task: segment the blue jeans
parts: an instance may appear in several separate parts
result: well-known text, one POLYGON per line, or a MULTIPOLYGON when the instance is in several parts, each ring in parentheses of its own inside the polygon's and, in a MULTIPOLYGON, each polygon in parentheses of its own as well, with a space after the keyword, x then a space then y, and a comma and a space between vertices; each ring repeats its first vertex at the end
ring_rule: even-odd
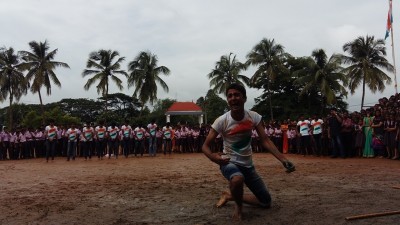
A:
POLYGON ((55 140, 49 141, 51 140, 46 140, 46 160, 48 161, 50 154, 52 158, 52 160, 54 160, 56 145, 57 141, 55 140))
POLYGON ((122 141, 122 143, 123 153, 125 157, 128 157, 130 150, 130 139, 125 137, 124 137, 122 141))
POLYGON ((149 137, 149 154, 150 156, 154 155, 154 156, 156 155, 157 147, 156 137, 155 136, 151 137, 153 136, 149 137))
POLYGON ((225 165, 219 167, 224 177, 229 181, 235 176, 240 176, 244 177, 244 182, 249 189, 257 198, 260 202, 262 207, 269 207, 271 203, 271 197, 269 192, 265 184, 261 178, 256 171, 254 166, 250 167, 244 167, 236 165, 232 163, 225 165))
POLYGON ((163 139, 164 151, 164 155, 168 152, 170 155, 171 153, 172 147, 172 143, 171 139, 163 139))
POLYGON ((344 158, 346 156, 345 154, 343 145, 341 135, 331 135, 332 142, 333 146, 332 155, 334 157, 338 157, 340 153, 340 157, 344 158))

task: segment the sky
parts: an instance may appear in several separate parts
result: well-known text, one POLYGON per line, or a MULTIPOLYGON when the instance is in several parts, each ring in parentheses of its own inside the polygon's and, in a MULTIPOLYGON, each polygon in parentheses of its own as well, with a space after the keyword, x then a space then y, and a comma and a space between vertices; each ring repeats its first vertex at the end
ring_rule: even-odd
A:
MULTIPOLYGON (((71 69, 60 68, 55 71, 61 83, 61 89, 53 84, 51 96, 42 95, 44 104, 60 101, 65 98, 84 98, 95 99, 99 97, 95 85, 86 92, 83 87, 89 77, 81 77, 90 53, 102 49, 116 50, 126 59, 121 68, 127 70, 127 65, 142 51, 149 51, 157 55, 159 65, 167 66, 171 71, 170 76, 161 76, 170 88, 168 94, 159 88, 158 99, 170 98, 179 101, 196 101, 199 97, 204 96, 210 88, 208 76, 221 56, 234 53, 239 61, 244 62, 251 49, 264 38, 274 39, 276 43, 284 46, 285 51, 296 57, 309 56, 314 49, 321 48, 325 50, 328 57, 335 53, 343 53, 342 45, 359 37, 369 35, 381 40, 385 36, 387 15, 389 7, 387 0, 333 0, 329 1, 313 0, 282 1, 278 0, 165 0, 140 1, 136 0, 55 0, 0 0, 0 47, 13 47, 16 51, 25 50, 30 51, 28 43, 32 41, 43 42, 47 40, 51 50, 58 49, 55 60, 67 63, 71 69)), ((375 104, 379 98, 395 94, 394 82, 382 93, 371 93, 367 88, 365 100, 366 105, 375 104)), ((400 21, 400 3, 393 1, 394 33, 395 52, 399 52, 397 25, 397 17, 400 21)), ((360 87, 353 96, 349 93, 347 100, 350 111, 360 110, 362 89, 360 87)), ((29 92, 27 96, 23 96, 18 102, 28 104, 39 104, 39 96, 29 92)), ((250 108, 254 105, 254 98, 261 94, 262 90, 248 89, 248 100, 245 107, 250 108)), ((121 92, 132 96, 134 87, 128 89, 125 78, 120 77, 125 83, 123 91, 111 84, 109 93, 121 92)), ((393 64, 390 37, 386 41, 388 60, 393 64)), ((241 73, 251 78, 254 67, 241 73)), ((1 108, 9 105, 7 101, 0 104, 1 108)), ((395 75, 390 74, 393 80, 395 75)))

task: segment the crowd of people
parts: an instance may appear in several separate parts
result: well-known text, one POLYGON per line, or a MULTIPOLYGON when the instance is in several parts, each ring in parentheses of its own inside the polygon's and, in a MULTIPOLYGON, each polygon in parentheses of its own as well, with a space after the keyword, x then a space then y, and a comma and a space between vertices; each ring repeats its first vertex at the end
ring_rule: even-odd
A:
MULTIPOLYGON (((266 133, 274 142, 277 147, 284 153, 293 153, 307 155, 339 157, 343 158, 350 157, 375 157, 382 158, 399 159, 400 141, 400 94, 392 95, 389 99, 385 97, 378 100, 378 104, 360 111, 351 113, 345 112, 340 113, 337 109, 332 108, 327 116, 321 117, 315 115, 310 118, 305 119, 302 115, 295 121, 285 120, 281 122, 272 122, 266 125, 266 133)), ((257 133, 253 131, 253 149, 257 152, 263 151, 257 141, 257 133)))
MULTIPOLYGON (((0 159, 24 159, 45 157, 47 161, 57 156, 67 157, 67 160, 73 160, 77 157, 82 157, 86 160, 95 157, 100 159, 122 156, 127 158, 131 155, 138 156, 148 155, 154 157, 158 153, 168 154, 175 153, 201 152, 201 147, 210 130, 210 125, 191 126, 183 124, 172 126, 169 122, 164 126, 158 126, 153 120, 146 126, 140 125, 129 125, 129 120, 118 126, 114 121, 107 125, 102 121, 95 125, 88 122, 79 127, 75 124, 67 126, 57 126, 54 121, 50 120, 50 124, 44 128, 22 128, 9 130, 6 126, 0 134, 0 159)), ((373 157, 399 159, 400 135, 400 95, 396 94, 389 98, 383 98, 374 106, 357 112, 349 113, 345 112, 341 113, 332 107, 330 114, 322 118, 316 115, 309 118, 300 115, 298 120, 271 121, 265 124, 265 132, 281 152, 294 154, 339 157, 373 157)), ((254 130, 252 137, 252 148, 254 152, 265 152, 260 142, 257 132, 254 130)), ((215 152, 222 152, 223 145, 221 136, 219 134, 210 148, 215 152)))

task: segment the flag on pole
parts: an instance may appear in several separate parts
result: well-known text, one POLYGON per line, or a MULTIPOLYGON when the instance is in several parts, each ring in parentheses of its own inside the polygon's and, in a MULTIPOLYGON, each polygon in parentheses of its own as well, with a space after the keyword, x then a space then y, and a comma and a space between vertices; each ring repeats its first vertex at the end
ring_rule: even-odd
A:
POLYGON ((388 37, 391 30, 393 21, 392 10, 392 0, 389 0, 389 8, 387 20, 387 25, 386 30, 385 39, 388 37))

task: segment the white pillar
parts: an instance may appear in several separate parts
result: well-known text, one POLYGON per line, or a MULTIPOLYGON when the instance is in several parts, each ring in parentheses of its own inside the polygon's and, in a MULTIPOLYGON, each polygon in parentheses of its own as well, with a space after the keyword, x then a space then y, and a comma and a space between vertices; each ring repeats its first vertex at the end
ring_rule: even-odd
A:
POLYGON ((168 115, 170 114, 166 115, 166 121, 167 123, 170 122, 170 115, 168 115))
POLYGON ((202 113, 198 118, 199 125, 201 125, 203 122, 203 117, 204 117, 202 113))

